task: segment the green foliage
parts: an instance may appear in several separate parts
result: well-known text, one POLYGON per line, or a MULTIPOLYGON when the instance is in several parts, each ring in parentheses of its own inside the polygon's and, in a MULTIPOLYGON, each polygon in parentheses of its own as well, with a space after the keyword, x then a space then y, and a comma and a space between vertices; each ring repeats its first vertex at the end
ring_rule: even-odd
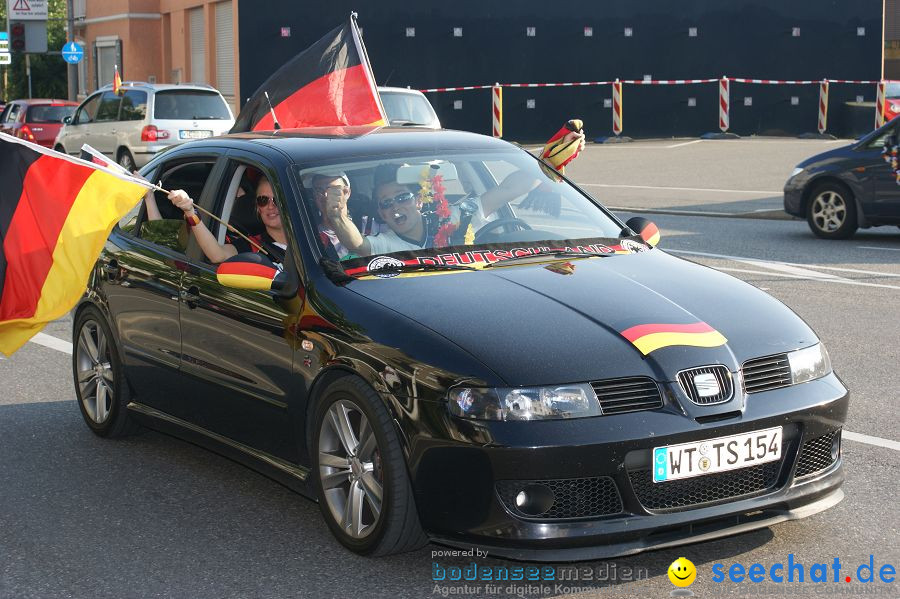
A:
MULTIPOLYGON (((67 66, 60 53, 61 48, 66 42, 66 0, 49 0, 47 28, 48 40, 48 53, 44 55, 31 54, 32 96, 38 98, 67 98, 67 66)), ((11 65, 0 68, 8 70, 8 88, 0 93, 6 99, 28 98, 28 84, 25 65, 24 55, 14 53, 11 65)), ((3 30, 7 30, 6 0, 0 0, 0 24, 3 30)))

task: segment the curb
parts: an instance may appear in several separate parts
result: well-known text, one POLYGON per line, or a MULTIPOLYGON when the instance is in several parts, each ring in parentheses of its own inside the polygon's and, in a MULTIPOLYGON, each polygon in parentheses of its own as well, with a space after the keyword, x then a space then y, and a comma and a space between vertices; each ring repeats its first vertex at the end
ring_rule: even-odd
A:
POLYGON ((762 210, 738 213, 668 209, 657 209, 628 207, 606 206, 607 209, 616 212, 625 212, 682 216, 698 216, 703 217, 726 218, 754 219, 759 220, 796 220, 795 218, 781 210, 762 210))

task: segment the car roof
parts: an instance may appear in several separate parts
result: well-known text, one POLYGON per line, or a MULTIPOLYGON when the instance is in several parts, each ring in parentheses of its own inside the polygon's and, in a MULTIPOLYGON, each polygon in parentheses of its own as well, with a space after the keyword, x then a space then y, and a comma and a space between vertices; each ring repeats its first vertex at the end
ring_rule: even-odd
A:
POLYGON ((402 93, 416 95, 425 95, 418 90, 413 89, 409 88, 393 87, 381 87, 380 85, 377 89, 379 93, 402 93))
MULTIPOLYGON (((177 84, 161 83, 151 83, 140 81, 127 81, 122 83, 121 87, 126 90, 131 89, 151 90, 156 92, 170 90, 202 91, 219 93, 217 89, 208 84, 192 83, 177 84)), ((97 92, 112 90, 112 84, 108 84, 98 88, 97 92)))
POLYGON ((64 99, 55 99, 33 98, 31 99, 21 99, 10 101, 10 103, 15 103, 29 106, 38 105, 46 105, 53 104, 69 106, 78 106, 78 102, 71 101, 64 99))
POLYGON ((337 160, 353 157, 361 157, 407 153, 434 153, 457 150, 511 150, 517 147, 502 140, 470 132, 407 127, 329 127, 240 133, 191 142, 187 145, 199 149, 206 146, 221 146, 223 141, 228 145, 242 145, 246 143, 277 149, 297 163, 337 160))

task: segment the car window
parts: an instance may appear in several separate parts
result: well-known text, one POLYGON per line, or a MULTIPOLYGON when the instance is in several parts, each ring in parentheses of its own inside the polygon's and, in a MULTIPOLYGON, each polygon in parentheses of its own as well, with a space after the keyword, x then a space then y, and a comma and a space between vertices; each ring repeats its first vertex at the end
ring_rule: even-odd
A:
POLYGON ((123 95, 122 99, 120 120, 125 121, 139 121, 145 118, 147 111, 147 92, 138 90, 129 90, 123 95))
POLYGON ((119 107, 121 102, 121 97, 111 92, 105 92, 102 96, 95 118, 95 122, 106 122, 118 120, 119 107))
POLYGON ((0 123, 1 123, 5 122, 7 115, 10 112, 12 104, 7 104, 0 112, 0 123))
POLYGON ((186 120, 227 120, 232 118, 226 103, 220 94, 213 91, 191 90, 164 90, 156 93, 154 99, 154 118, 159 119, 186 120))
POLYGON ((888 136, 892 135, 896 137, 898 133, 898 126, 894 124, 894 126, 886 128, 881 134, 868 142, 866 146, 867 149, 880 149, 884 147, 885 141, 888 136))
POLYGON ((885 96, 888 98, 900 98, 900 82, 892 82, 887 84, 885 90, 885 96))
POLYGON ((10 109, 6 117, 6 123, 12 123, 16 122, 21 111, 21 105, 17 104, 13 104, 10 109))
POLYGON ((94 121, 100 103, 101 95, 97 94, 85 102, 78 110, 75 120, 76 124, 86 124, 94 121))
MULTIPOLYGON (((148 205, 146 216, 140 225, 140 237, 183 254, 188 246, 188 233, 182 211, 171 203, 166 194, 155 190, 151 201, 155 203, 159 216, 155 219, 148 205)), ((215 163, 211 160, 185 162, 167 163, 160 169, 158 177, 163 188, 169 190, 184 189, 192 199, 199 200, 215 163)))
POLYGON ((64 118, 73 114, 76 107, 64 105, 54 105, 41 105, 31 106, 27 111, 26 118, 26 122, 31 123, 52 123, 57 124, 61 123, 64 118))

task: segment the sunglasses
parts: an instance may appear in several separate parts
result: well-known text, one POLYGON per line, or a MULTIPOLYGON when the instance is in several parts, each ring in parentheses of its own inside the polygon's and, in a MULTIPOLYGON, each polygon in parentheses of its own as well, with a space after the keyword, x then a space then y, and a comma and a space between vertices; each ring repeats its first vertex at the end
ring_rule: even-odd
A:
POLYGON ((271 201, 274 205, 274 197, 266 196, 256 196, 256 202, 257 206, 261 208, 267 206, 271 201))
POLYGON ((390 210, 395 204, 400 205, 407 205, 415 198, 415 194, 408 192, 403 192, 391 198, 386 198, 379 200, 378 205, 381 210, 390 210))

